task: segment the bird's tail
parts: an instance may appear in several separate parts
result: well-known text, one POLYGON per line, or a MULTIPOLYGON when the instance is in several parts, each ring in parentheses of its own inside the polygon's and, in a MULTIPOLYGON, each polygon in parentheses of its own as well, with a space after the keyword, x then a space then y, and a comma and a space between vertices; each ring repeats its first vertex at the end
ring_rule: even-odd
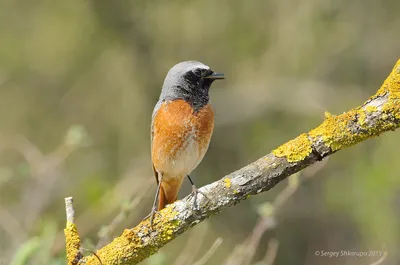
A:
POLYGON ((163 182, 160 188, 158 202, 158 206, 157 210, 159 211, 166 207, 166 205, 170 204, 176 201, 177 200, 177 196, 179 191, 180 185, 167 185, 169 184, 163 182))

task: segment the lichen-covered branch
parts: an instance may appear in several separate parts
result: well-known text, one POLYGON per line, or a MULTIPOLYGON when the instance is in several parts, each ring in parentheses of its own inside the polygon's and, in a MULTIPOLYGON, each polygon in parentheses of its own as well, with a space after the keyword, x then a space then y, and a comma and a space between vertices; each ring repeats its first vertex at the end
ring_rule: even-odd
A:
POLYGON ((81 244, 80 239, 75 222, 75 211, 73 203, 73 199, 74 198, 70 197, 65 198, 66 218, 67 219, 66 226, 64 230, 65 235, 66 239, 66 249, 67 255, 68 265, 74 265, 78 264, 79 260, 81 259, 80 248, 81 244))
MULTIPOLYGON (((192 210, 193 198, 189 196, 166 207, 155 220, 153 230, 150 229, 148 220, 142 222, 134 228, 125 230, 122 235, 116 238, 108 245, 96 252, 103 264, 135 264, 145 259, 186 230, 202 221, 251 196, 268 190, 290 175, 340 150, 387 131, 394 130, 400 126, 400 59, 390 74, 376 94, 366 101, 363 105, 337 116, 327 113, 325 115, 325 120, 321 125, 307 133, 302 134, 293 140, 289 141, 253 163, 213 183, 201 188, 210 201, 199 195, 198 202, 200 206, 198 210, 192 210)), ((92 255, 81 259, 78 263, 88 265, 99 264, 98 258, 92 255)), ((66 229, 66 237, 71 237, 66 229)))

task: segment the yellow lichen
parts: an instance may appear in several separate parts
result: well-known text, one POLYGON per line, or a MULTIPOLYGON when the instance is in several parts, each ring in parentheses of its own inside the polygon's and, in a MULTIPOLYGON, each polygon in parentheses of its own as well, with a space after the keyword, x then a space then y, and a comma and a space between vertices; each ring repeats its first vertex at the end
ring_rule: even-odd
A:
POLYGON ((365 124, 365 122, 367 118, 367 113, 363 111, 360 111, 358 118, 358 123, 362 126, 366 125, 365 124))
POLYGON ((231 180, 229 178, 225 178, 224 180, 225 186, 226 188, 230 188, 231 186, 231 180))
POLYGON ((71 265, 76 264, 77 260, 78 255, 79 257, 80 242, 80 238, 75 224, 71 222, 67 222, 66 227, 64 230, 64 232, 66 240, 66 251, 68 263, 68 265, 71 265))
MULTIPOLYGON (((349 126, 351 121, 357 120, 360 115, 362 116, 364 114, 362 112, 358 113, 355 109, 348 112, 337 116, 333 116, 328 118, 318 127, 310 131, 309 134, 313 139, 318 139, 316 138, 321 137, 325 144, 335 151, 351 145, 356 142, 355 136, 358 137, 351 132, 349 126)), ((357 135, 360 136, 360 134, 357 135)))
POLYGON ((290 162, 295 162, 300 161, 304 159, 312 152, 311 141, 308 139, 307 134, 304 133, 302 134, 296 138, 282 145, 276 149, 271 152, 277 157, 286 157, 289 163, 290 162))
POLYGON ((369 106, 371 105, 367 106, 366 105, 365 109, 367 113, 375 112, 379 110, 378 109, 376 106, 369 106))
POLYGON ((395 96, 398 100, 399 99, 400 89, 400 60, 398 60, 390 75, 388 76, 381 87, 378 91, 376 95, 383 95, 389 92, 391 97, 395 96))
POLYGON ((367 118, 371 113, 378 111, 378 107, 369 105, 363 108, 358 111, 358 121, 361 126, 364 126, 367 118))
POLYGON ((390 75, 388 77, 380 89, 377 93, 377 95, 383 95, 388 94, 389 98, 388 103, 384 105, 382 110, 385 114, 391 112, 395 119, 400 119, 400 60, 398 60, 390 75))
POLYGON ((324 112, 325 119, 332 117, 333 115, 327 111, 324 112))
MULTIPOLYGON (((133 229, 126 229, 120 237, 115 238, 113 242, 103 248, 96 253, 101 259, 103 264, 135 264, 153 254, 158 250, 160 246, 164 245, 175 237, 174 233, 177 231, 177 227, 180 225, 180 221, 173 218, 179 213, 170 205, 158 213, 155 217, 153 225, 153 228, 150 228, 149 218, 145 220, 133 229), (148 235, 153 232, 156 233, 154 237, 148 235), (124 257, 123 262, 119 257, 124 257), (142 240, 146 238, 146 242, 142 240)), ((99 265, 98 260, 94 255, 85 258, 85 265, 99 265)))
POLYGON ((400 67, 400 60, 399 60, 391 73, 376 94, 370 99, 372 100, 378 97, 388 96, 387 102, 381 106, 382 115, 373 129, 366 126, 365 121, 368 114, 379 110, 374 106, 368 106, 365 108, 360 107, 340 115, 336 116, 332 116, 326 115, 326 119, 320 126, 309 132, 309 135, 314 139, 321 138, 327 146, 328 146, 334 151, 353 145, 369 137, 375 136, 384 131, 391 130, 399 126, 392 122, 384 122, 389 118, 389 114, 396 119, 400 119, 400 75, 399 71, 400 67), (361 130, 356 133, 350 131, 350 125, 356 122, 361 130))

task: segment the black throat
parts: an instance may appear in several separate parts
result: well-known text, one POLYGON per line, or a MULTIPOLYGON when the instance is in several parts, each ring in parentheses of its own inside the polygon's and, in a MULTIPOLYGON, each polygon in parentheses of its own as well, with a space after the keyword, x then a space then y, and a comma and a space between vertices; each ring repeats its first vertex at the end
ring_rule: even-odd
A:
POLYGON ((208 91, 201 90, 189 91, 186 90, 181 87, 177 88, 182 91, 182 98, 192 106, 195 112, 197 112, 200 110, 209 103, 209 98, 208 91))
POLYGON ((195 78, 191 75, 187 75, 189 76, 185 76, 185 85, 177 87, 183 99, 190 104, 193 108, 196 113, 209 103, 209 90, 211 85, 214 80, 212 79, 201 79, 195 78))

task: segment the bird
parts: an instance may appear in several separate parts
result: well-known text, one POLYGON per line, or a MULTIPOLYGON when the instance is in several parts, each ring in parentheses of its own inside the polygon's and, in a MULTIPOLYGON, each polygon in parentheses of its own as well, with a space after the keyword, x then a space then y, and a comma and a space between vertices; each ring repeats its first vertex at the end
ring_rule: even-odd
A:
POLYGON ((171 203, 175 202, 184 178, 188 178, 192 186, 192 193, 195 205, 198 193, 204 194, 198 190, 190 176, 191 172, 199 165, 208 150, 214 127, 214 113, 210 103, 209 91, 212 83, 216 80, 224 79, 224 74, 214 72, 209 66, 197 61, 184 61, 173 66, 168 72, 164 81, 159 99, 154 108, 151 121, 151 157, 153 169, 157 184, 157 188, 151 213, 146 218, 150 217, 150 224, 153 224, 154 215, 171 203))

